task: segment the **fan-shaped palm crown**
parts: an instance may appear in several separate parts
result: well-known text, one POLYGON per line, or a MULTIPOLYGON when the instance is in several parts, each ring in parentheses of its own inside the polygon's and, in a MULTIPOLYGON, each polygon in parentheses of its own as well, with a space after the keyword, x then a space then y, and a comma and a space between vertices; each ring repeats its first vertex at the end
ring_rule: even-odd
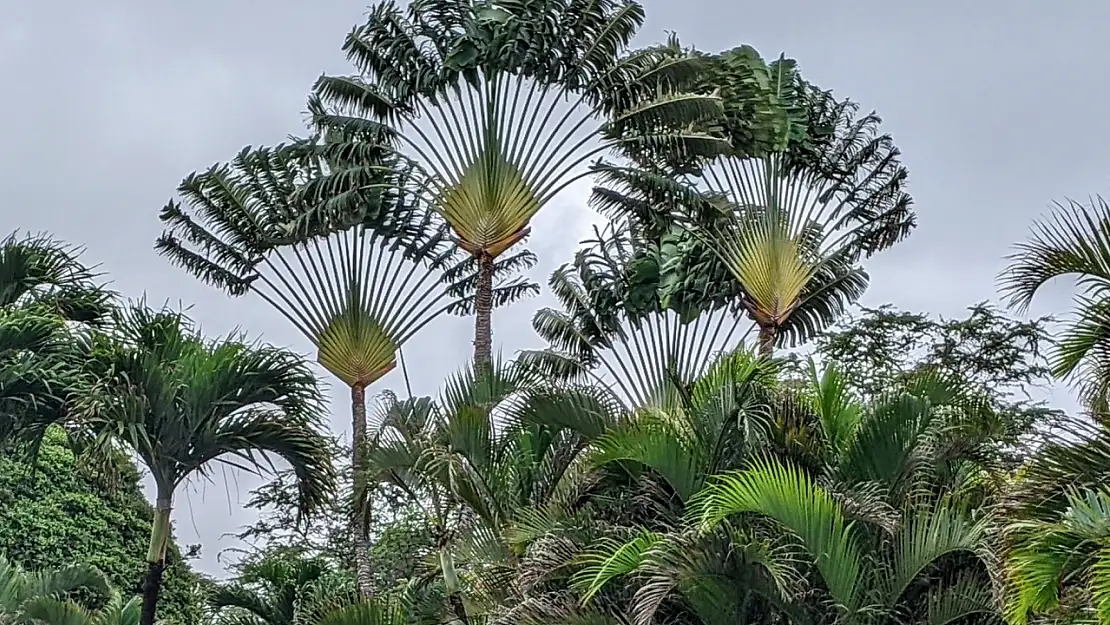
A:
MULTIPOLYGON (((525 236, 532 217, 565 187, 585 175, 584 165, 596 156, 617 147, 636 154, 664 145, 680 153, 717 151, 721 142, 705 134, 687 130, 688 124, 720 116, 719 100, 708 95, 675 91, 674 84, 693 70, 694 60, 671 45, 632 53, 627 47, 644 19, 642 7, 628 0, 487 0, 416 0, 403 9, 390 0, 373 7, 366 23, 349 34, 344 47, 359 76, 320 78, 315 93, 337 113, 317 115, 317 122, 326 128, 377 128, 385 121, 399 152, 418 164, 426 175, 423 198, 450 224, 460 246, 480 260, 483 267, 525 236)), ((488 269, 479 270, 477 340, 488 342, 488 269)), ((332 187, 347 188, 351 181, 338 177, 323 184, 332 187)), ((488 362, 488 345, 477 345, 476 356, 488 362)))
POLYGON ((576 255, 572 263, 560 267, 550 276, 549 285, 561 309, 539 309, 532 320, 535 331, 548 342, 548 349, 523 352, 521 361, 552 378, 599 382, 629 408, 665 404, 673 395, 675 381, 689 382, 706 371, 718 351, 735 347, 742 338, 737 330, 741 320, 729 306, 705 312, 703 303, 667 301, 662 260, 669 255, 657 242, 633 235, 626 222, 595 230, 595 234, 576 255))
POLYGON ((664 242, 674 257, 663 263, 671 273, 669 298, 700 301, 709 306, 732 296, 731 280, 739 284, 745 308, 761 330, 760 345, 768 353, 784 332, 795 342, 809 337, 832 320, 867 287, 867 276, 856 262, 901 240, 915 225, 910 198, 903 190, 906 175, 890 137, 878 133, 879 118, 873 114, 857 117, 858 106, 849 101, 839 101, 801 79, 792 60, 782 58, 768 64, 747 46, 708 59, 700 80, 721 86, 727 115, 723 128, 733 148, 722 156, 700 163, 677 156, 668 160, 666 171, 677 174, 677 181, 645 163, 645 171, 614 170, 606 173, 609 189, 598 189, 593 201, 602 211, 632 218, 644 236, 664 242))
MULTIPOLYGON (((439 314, 467 301, 453 298, 466 290, 465 277, 459 280, 460 268, 445 266, 455 249, 444 245, 445 228, 414 200, 413 170, 384 152, 375 132, 329 131, 325 136, 271 149, 245 150, 232 162, 186 178, 179 190, 187 206, 171 201, 160 216, 169 227, 155 246, 193 274, 237 296, 251 290, 280 312, 317 347, 319 363, 351 388, 354 466, 363 464, 358 456, 365 447, 365 389, 397 366, 397 352, 406 341, 439 314), (330 195, 300 193, 305 185, 333 173, 351 184, 349 189, 330 195)), ((371 575, 366 532, 359 531, 354 544, 364 594, 370 594, 371 575)))
POLYGON ((397 348, 451 303, 435 271, 442 259, 437 229, 408 205, 407 172, 379 159, 373 166, 374 185, 344 198, 344 213, 328 212, 321 206, 293 198, 302 184, 326 173, 337 162, 320 156, 321 142, 307 141, 294 145, 243 151, 232 162, 186 178, 178 189, 188 206, 172 201, 162 211, 161 218, 170 228, 157 240, 156 248, 198 277, 237 295, 253 290, 270 304, 317 346, 319 363, 349 386, 367 386, 394 368, 397 348))

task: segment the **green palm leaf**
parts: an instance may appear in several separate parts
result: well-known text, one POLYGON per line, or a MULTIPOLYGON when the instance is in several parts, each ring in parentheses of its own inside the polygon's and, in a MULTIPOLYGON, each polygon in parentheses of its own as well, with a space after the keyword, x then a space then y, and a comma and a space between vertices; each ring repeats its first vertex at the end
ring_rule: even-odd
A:
POLYGON ((250 290, 274 307, 317 347, 319 363, 349 386, 371 384, 396 366, 396 352, 412 335, 451 305, 440 270, 449 257, 444 256, 436 224, 408 207, 405 172, 380 159, 365 169, 365 178, 342 214, 329 211, 328 206, 341 198, 326 198, 312 202, 294 199, 297 189, 343 164, 340 156, 323 156, 321 142, 310 141, 243 152, 231 163, 186 178, 179 189, 186 205, 171 201, 160 215, 169 228, 157 242, 157 249, 200 278, 239 296, 250 290))
MULTIPOLYGON (((472 4, 469 0, 433 0, 401 6, 392 0, 375 4, 366 22, 349 34, 343 47, 359 75, 319 78, 310 106, 317 128, 328 131, 373 133, 383 136, 392 153, 421 173, 419 204, 443 217, 453 232, 458 246, 473 256, 479 266, 475 302, 475 360, 485 366, 492 358, 492 265, 499 256, 528 235, 533 217, 569 186, 591 174, 588 165, 600 155, 620 150, 640 157, 667 152, 695 158, 727 149, 727 142, 699 129, 722 114, 716 96, 674 89, 681 77, 694 73, 699 63, 673 40, 668 45, 630 52, 630 42, 644 20, 642 6, 627 0, 583 3, 579 0, 472 4)), ((341 171, 318 181, 309 192, 317 196, 342 197, 357 189, 341 171)))
POLYGON ((72 614, 87 615, 86 607, 67 601, 67 596, 76 591, 88 592, 93 598, 102 600, 112 595, 107 579, 101 572, 90 566, 79 564, 53 571, 26 571, 0 554, 0 620, 16 622, 22 617, 36 618, 33 614, 57 614, 59 618, 77 618, 72 614))
POLYGON ((759 462, 746 471, 723 475, 710 484, 690 507, 692 516, 704 530, 712 529, 732 515, 745 513, 763 515, 775 520, 799 539, 813 558, 824 582, 836 603, 850 614, 855 614, 865 603, 866 576, 861 546, 852 526, 831 496, 800 471, 773 460, 759 462))
POLYGON ((660 534, 648 531, 643 531, 637 535, 623 542, 610 538, 595 546, 591 552, 583 555, 580 561, 582 566, 576 574, 572 583, 581 594, 583 603, 588 601, 613 579, 636 571, 643 563, 649 552, 665 538, 660 534))
POLYGON ((1107 309, 1103 301, 1110 285, 1110 206, 1099 196, 1086 205, 1070 200, 1066 204, 1056 203, 1053 215, 1033 225, 1031 237, 1017 246, 1006 269, 999 275, 1000 289, 1011 305, 1021 310, 1026 310, 1042 286, 1057 277, 1070 276, 1075 278, 1081 294, 1076 298, 1076 312, 1074 320, 1063 332, 1053 360, 1054 373, 1060 377, 1070 377, 1079 383, 1081 395, 1096 411, 1104 410, 1108 400, 1107 383, 1110 367, 1108 357, 1107 309))
POLYGON ((399 152, 419 163, 428 175, 428 199, 453 227, 463 247, 473 253, 497 256, 523 235, 531 218, 558 193, 583 175, 582 166, 595 156, 624 144, 641 144, 649 134, 673 148, 712 140, 708 135, 659 135, 660 128, 679 128, 721 115, 717 98, 673 91, 674 78, 694 71, 696 64, 675 45, 629 53, 628 44, 643 20, 642 9, 633 3, 596 3, 588 7, 566 0, 541 6, 518 2, 484 9, 449 0, 400 7, 389 1, 374 6, 366 23, 351 32, 344 46, 360 77, 322 77, 315 92, 341 115, 318 114, 317 121, 324 127, 368 127, 341 114, 385 122, 380 128, 399 144, 399 152), (436 33, 434 47, 417 44, 419 33, 436 33), (612 119, 606 123, 595 120, 600 113, 612 119))
POLYGON ((542 309, 533 317, 533 329, 550 344, 545 351, 525 351, 521 356, 522 363, 554 378, 604 384, 614 389, 614 395, 629 409, 638 406, 662 405, 674 399, 674 378, 688 382, 703 373, 717 352, 731 348, 740 340, 738 329, 741 321, 726 308, 687 318, 678 306, 672 307, 658 286, 665 258, 639 247, 627 229, 615 226, 596 232, 585 248, 576 254, 573 264, 558 268, 548 282, 562 309, 542 309))
POLYGON ((933 566, 943 557, 962 552, 974 554, 985 550, 985 542, 990 528, 990 517, 985 515, 973 520, 965 511, 941 504, 932 510, 912 509, 904 511, 903 517, 906 521, 900 531, 891 554, 891 569, 893 574, 884 584, 888 606, 892 607, 900 600, 907 589, 929 566, 933 566))

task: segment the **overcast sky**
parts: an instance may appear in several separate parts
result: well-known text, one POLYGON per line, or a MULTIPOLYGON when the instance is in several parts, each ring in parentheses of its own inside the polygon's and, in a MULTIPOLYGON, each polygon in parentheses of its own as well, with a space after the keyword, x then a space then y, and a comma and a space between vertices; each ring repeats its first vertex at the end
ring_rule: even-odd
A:
MULTIPOLYGON (((87 247, 87 261, 101 263, 121 293, 155 302, 183 302, 210 335, 241 328, 268 341, 309 353, 309 344, 274 312, 251 298, 232 301, 157 257, 151 245, 161 228, 156 215, 184 174, 231 157, 246 144, 272 144, 303 130, 304 97, 318 74, 348 72, 340 47, 344 35, 365 13, 364 1, 308 0, 154 2, 137 0, 66 1, 0 0, 0 118, 5 120, 0 149, 0 230, 46 231, 87 247)), ((920 224, 909 240, 871 262, 872 286, 864 302, 955 316, 975 302, 995 297, 994 279, 1011 244, 1025 236, 1030 222, 1054 199, 1110 192, 1110 118, 1103 114, 1110 89, 1105 80, 1110 44, 1103 32, 1110 21, 1110 3, 1081 0, 1053 3, 1034 0, 937 0, 926 2, 784 0, 760 3, 731 0, 644 0, 649 18, 638 43, 652 43, 677 30, 684 42, 711 51, 750 43, 769 58, 783 52, 799 61, 804 77, 879 112, 904 154, 920 224)), ((217 552, 235 543, 224 535, 252 520, 239 506, 256 481, 241 477, 197 485, 179 498, 174 518, 180 543, 203 543, 202 570, 218 574, 217 552)), ((443 377, 463 364, 470 351, 471 321, 449 319, 428 328, 406 351, 418 393, 434 393, 443 377)), ((584 206, 585 191, 563 195, 537 217, 531 247, 543 260, 533 274, 542 281, 554 266, 566 261, 594 218, 584 206)), ((521 303, 495 316, 495 343, 506 354, 537 343, 528 324, 533 310, 548 298, 521 303)), ((1069 288, 1057 287, 1036 303, 1035 314, 1067 309, 1069 288)), ((349 433, 348 404, 337 389, 334 429, 349 433)), ((1050 398, 1055 405, 1072 405, 1062 389, 1050 398)))

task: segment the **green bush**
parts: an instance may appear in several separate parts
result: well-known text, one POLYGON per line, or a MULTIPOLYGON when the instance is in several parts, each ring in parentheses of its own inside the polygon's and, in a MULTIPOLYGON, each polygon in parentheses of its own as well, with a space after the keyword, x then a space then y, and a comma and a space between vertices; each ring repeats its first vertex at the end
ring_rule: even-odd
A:
MULTIPOLYGON (((0 458, 0 552, 27 570, 57 569, 75 563, 85 563, 99 568, 125 596, 139 593, 151 528, 152 508, 141 491, 139 475, 133 463, 123 457, 115 458, 109 471, 93 471, 78 461, 66 440, 65 433, 58 429, 49 432, 40 451, 35 472, 27 460, 9 453, 0 458)), ((197 591, 199 579, 182 558, 177 546, 172 544, 158 618, 182 625, 192 625, 200 620, 200 604, 197 591)))

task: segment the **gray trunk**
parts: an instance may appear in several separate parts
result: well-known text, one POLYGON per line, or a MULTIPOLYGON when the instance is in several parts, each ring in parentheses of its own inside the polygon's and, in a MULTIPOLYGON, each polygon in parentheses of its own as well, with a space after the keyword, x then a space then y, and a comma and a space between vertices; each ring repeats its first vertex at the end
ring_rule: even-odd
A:
POLYGON ((368 531, 372 506, 369 487, 366 480, 365 463, 367 440, 367 431, 365 397, 365 386, 356 383, 351 389, 353 422, 352 426, 352 465, 353 493, 350 526, 359 595, 368 600, 374 596, 373 574, 368 531))

